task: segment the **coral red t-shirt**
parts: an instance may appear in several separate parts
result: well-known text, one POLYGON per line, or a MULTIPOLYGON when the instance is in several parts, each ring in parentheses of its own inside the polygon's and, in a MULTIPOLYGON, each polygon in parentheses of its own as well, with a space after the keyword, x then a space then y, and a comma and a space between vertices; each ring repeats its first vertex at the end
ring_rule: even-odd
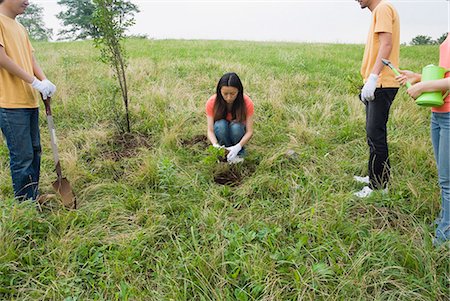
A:
MULTIPOLYGON (((213 117, 214 115, 214 107, 216 99, 216 94, 213 94, 208 100, 206 104, 206 114, 209 116, 213 117)), ((244 101, 246 108, 246 116, 248 117, 253 115, 254 113, 254 105, 252 100, 248 96, 244 94, 244 101)), ((232 120, 232 116, 231 112, 228 112, 226 118, 227 122, 232 120)))
MULTIPOLYGON (((439 66, 448 69, 450 69, 450 32, 445 41, 441 44, 440 49, 440 59, 439 66)), ((450 112, 450 95, 449 95, 445 98, 443 106, 437 107, 432 107, 432 111, 435 112, 442 113, 446 113, 450 112)), ((450 72, 447 72, 445 78, 450 77, 450 72)))

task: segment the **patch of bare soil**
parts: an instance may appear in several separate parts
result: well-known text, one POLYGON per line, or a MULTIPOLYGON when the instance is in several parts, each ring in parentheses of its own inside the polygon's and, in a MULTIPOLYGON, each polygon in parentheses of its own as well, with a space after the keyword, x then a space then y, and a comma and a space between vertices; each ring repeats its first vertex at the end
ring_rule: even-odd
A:
POLYGON ((256 168, 253 164, 247 163, 243 163, 233 164, 231 165, 227 163, 219 163, 213 175, 214 179, 214 182, 220 185, 225 185, 234 187, 235 186, 239 186, 243 181, 247 177, 251 176, 254 172, 256 168))
POLYGON ((140 148, 150 148, 152 145, 150 137, 143 134, 137 133, 125 133, 123 134, 118 134, 111 139, 106 144, 101 147, 101 156, 105 158, 110 159, 117 162, 124 158, 128 158, 133 157, 137 155, 140 148))
POLYGON ((228 170, 230 171, 226 171, 218 173, 214 175, 214 181, 218 184, 223 185, 236 186, 240 184, 242 180, 243 177, 241 173, 236 171, 228 170))
POLYGON ((180 142, 183 147, 188 147, 196 145, 198 145, 203 148, 206 148, 208 145, 208 139, 206 135, 196 135, 189 139, 184 139, 180 142))

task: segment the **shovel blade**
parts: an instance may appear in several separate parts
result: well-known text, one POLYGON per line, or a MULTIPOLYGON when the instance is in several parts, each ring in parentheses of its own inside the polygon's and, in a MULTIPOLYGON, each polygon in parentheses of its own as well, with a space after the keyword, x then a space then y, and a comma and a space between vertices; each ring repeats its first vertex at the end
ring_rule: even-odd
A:
POLYGON ((72 209, 76 209, 76 199, 73 192, 70 184, 68 180, 64 177, 63 178, 57 179, 52 185, 55 191, 59 193, 62 199, 63 205, 68 208, 72 209))

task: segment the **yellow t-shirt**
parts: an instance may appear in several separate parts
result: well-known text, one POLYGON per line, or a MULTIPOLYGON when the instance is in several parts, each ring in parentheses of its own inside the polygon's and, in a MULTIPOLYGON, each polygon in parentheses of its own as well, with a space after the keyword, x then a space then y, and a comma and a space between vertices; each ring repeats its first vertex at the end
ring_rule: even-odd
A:
MULTIPOLYGON (((400 41, 400 22, 398 13, 390 3, 383 1, 381 1, 372 12, 372 22, 368 37, 361 69, 361 74, 366 82, 370 74, 371 74, 377 58, 380 46, 379 36, 378 33, 384 32, 392 34, 392 48, 389 59, 394 66, 399 67, 400 41)), ((388 67, 384 67, 379 76, 377 87, 399 87, 399 83, 395 79, 395 74, 388 67)))
MULTIPOLYGON (((30 42, 26 29, 16 21, 4 15, 0 14, 0 45, 4 48, 6 53, 9 58, 29 74, 34 74, 32 62, 33 49, 30 42)), ((38 99, 36 91, 32 87, 32 86, 18 77, 11 74, 6 70, 0 67, 0 108, 38 108, 38 99)))

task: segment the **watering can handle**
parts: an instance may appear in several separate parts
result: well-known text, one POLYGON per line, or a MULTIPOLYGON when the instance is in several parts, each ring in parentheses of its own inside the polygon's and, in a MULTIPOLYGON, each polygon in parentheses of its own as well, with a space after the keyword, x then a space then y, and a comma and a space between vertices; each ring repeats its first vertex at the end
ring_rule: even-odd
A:
MULTIPOLYGON (((443 100, 444 99, 450 94, 450 89, 448 90, 447 91, 443 96, 443 100)), ((449 72, 450 72, 450 68, 448 68, 447 70, 446 68, 446 73, 449 72)))
MULTIPOLYGON (((400 76, 401 75, 399 71, 391 65, 390 66, 388 65, 394 73, 396 76, 400 76)), ((409 89, 411 87, 411 83, 407 81, 406 81, 405 85, 407 86, 405 87, 409 89)))
MULTIPOLYGON (((401 75, 399 71, 398 70, 394 68, 395 69, 391 69, 393 70, 395 75, 399 76, 401 75)), ((405 85, 408 89, 412 86, 410 82, 406 81, 405 85)))
POLYGON ((443 99, 448 98, 446 97, 450 94, 450 90, 448 90, 444 93, 443 98, 443 99))

